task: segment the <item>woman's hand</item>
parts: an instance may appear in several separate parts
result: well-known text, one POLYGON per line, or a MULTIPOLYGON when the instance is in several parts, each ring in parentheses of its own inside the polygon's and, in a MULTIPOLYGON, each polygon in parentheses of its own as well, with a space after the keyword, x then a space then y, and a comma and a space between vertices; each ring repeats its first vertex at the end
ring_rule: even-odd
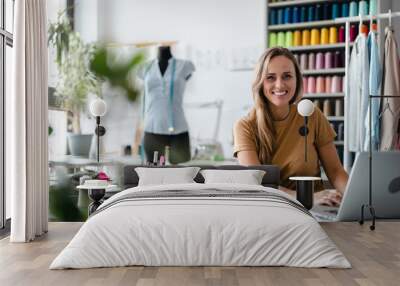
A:
POLYGON ((315 204, 321 205, 332 206, 339 206, 341 202, 342 198, 342 194, 336 190, 324 190, 314 194, 314 198, 315 204))

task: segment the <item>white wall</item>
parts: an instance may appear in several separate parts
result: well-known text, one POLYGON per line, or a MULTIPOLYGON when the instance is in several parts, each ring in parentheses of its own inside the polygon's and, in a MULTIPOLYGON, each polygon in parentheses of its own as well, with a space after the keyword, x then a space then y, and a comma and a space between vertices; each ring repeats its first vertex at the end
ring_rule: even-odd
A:
MULTIPOLYGON (((231 69, 244 66, 252 69, 264 47, 265 1, 251 0, 230 1, 226 0, 215 1, 209 0, 200 1, 160 0, 119 0, 111 1, 79 0, 76 9, 76 27, 86 41, 95 41, 96 35, 98 41, 126 44, 147 41, 177 40, 178 44, 173 51, 175 56, 192 60, 195 64, 197 70, 188 83, 185 95, 185 102, 202 102, 220 99, 224 100, 220 130, 218 139, 223 143, 225 156, 231 157, 232 126, 235 120, 245 113, 244 106, 249 106, 252 102, 251 96, 252 70, 240 71, 231 71, 231 69)), ((105 139, 105 147, 108 152, 119 152, 121 145, 132 144, 138 113, 136 104, 128 104, 125 98, 116 94, 110 94, 106 90, 104 95, 109 104, 110 109, 103 121, 108 130, 105 139)), ((213 135, 216 111, 212 109, 195 110, 191 108, 185 108, 190 127, 190 134, 196 137, 209 138, 213 135)), ((93 126, 90 122, 85 125, 88 131, 92 130, 93 126)))
MULTIPOLYGON (((174 50, 175 56, 192 60, 198 69, 188 83, 185 97, 186 103, 210 101, 218 99, 224 100, 221 125, 218 139, 223 143, 225 156, 230 157, 232 152, 232 125, 235 120, 246 113, 246 107, 252 104, 250 88, 254 73, 250 70, 240 71, 231 71, 236 67, 244 66, 251 67, 264 48, 265 12, 265 1, 251 0, 241 0, 233 1, 223 0, 217 1, 145 0, 77 0, 75 10, 76 28, 87 42, 100 41, 110 43, 130 44, 143 41, 177 40, 178 44, 174 50)), ((108 133, 103 137, 105 150, 110 153, 119 153, 123 145, 132 144, 137 121, 140 115, 137 103, 132 104, 116 92, 105 89, 103 94, 109 104, 110 109, 103 121, 108 133)), ((190 127, 191 136, 196 137, 208 138, 212 136, 216 115, 215 110, 185 108, 190 127)), ((392 6, 392 11, 400 11, 400 1, 390 0, 381 0, 381 11, 384 12, 392 6)), ((94 120, 85 116, 82 129, 87 132, 92 132, 94 128, 94 120)), ((47 1, 49 6, 62 7, 64 0, 47 1)), ((396 19, 393 24, 398 34, 400 30, 400 22, 396 19)), ((384 38, 383 30, 388 21, 382 20, 381 44, 384 38)), ((49 13, 50 18, 55 18, 53 14, 49 13)))
MULTIPOLYGON (((400 16, 396 18, 392 19, 392 25, 397 36, 397 41, 400 45, 400 16)), ((391 2, 391 6, 392 12, 400 12, 400 1, 396 0, 392 0, 391 2)), ((384 22, 383 22, 385 25, 389 23, 388 22, 387 20, 384 22)), ((398 47, 398 51, 400 54, 400 46, 399 44, 398 47)), ((388 5, 388 10, 390 7, 390 5, 388 5)), ((384 12, 386 13, 387 11, 385 10, 384 12)), ((388 2, 390 2, 389 0, 388 2)))
POLYGON ((90 42, 94 42, 98 41, 99 37, 98 33, 99 27, 99 4, 100 4, 98 0, 76 0, 75 4, 74 13, 74 29, 80 32, 81 36, 85 41, 90 42))
MULTIPOLYGON (((65 10, 66 6, 66 0, 50 0, 52 1, 47 1, 47 11, 48 23, 52 23, 57 21, 58 12, 61 11, 65 10)), ((49 86, 55 87, 57 82, 57 68, 54 62, 55 60, 55 51, 53 48, 49 48, 49 67, 48 71, 49 77, 49 86)))

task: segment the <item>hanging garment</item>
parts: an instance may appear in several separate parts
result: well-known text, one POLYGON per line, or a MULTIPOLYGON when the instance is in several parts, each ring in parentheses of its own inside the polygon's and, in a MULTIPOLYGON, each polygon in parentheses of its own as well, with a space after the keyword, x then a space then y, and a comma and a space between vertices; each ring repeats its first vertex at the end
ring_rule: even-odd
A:
MULTIPOLYGON (((382 73, 380 63, 378 46, 376 32, 371 31, 368 36, 367 43, 368 47, 369 61, 370 65, 369 76, 369 95, 380 95, 380 88, 382 73)), ((372 107, 371 122, 371 131, 369 129, 370 125, 369 118, 370 114, 370 106, 368 101, 368 107, 366 117, 364 122, 365 130, 364 150, 369 150, 370 136, 370 132, 371 132, 372 142, 372 150, 377 150, 379 143, 380 136, 379 129, 379 102, 378 98, 373 98, 371 103, 372 107)))
POLYGON ((161 73, 159 67, 158 59, 152 61, 143 66, 137 73, 138 77, 144 81, 144 100, 143 104, 144 126, 144 131, 157 134, 173 135, 188 131, 188 125, 184 113, 182 103, 187 77, 192 74, 195 68, 191 61, 171 58, 163 76, 161 73))
POLYGON ((355 152, 362 151, 363 144, 365 137, 364 123, 368 105, 369 83, 369 64, 368 55, 367 38, 365 34, 360 33, 355 40, 351 55, 349 67, 349 85, 347 88, 348 91, 346 95, 348 98, 349 117, 347 121, 348 126, 348 134, 346 134, 349 141, 349 150, 355 152))
POLYGON ((399 138, 400 101, 400 72, 399 59, 397 51, 397 43, 392 29, 387 27, 385 30, 385 48, 383 66, 382 93, 384 95, 396 96, 396 98, 382 98, 381 107, 381 140, 380 150, 385 151, 395 149, 399 138))

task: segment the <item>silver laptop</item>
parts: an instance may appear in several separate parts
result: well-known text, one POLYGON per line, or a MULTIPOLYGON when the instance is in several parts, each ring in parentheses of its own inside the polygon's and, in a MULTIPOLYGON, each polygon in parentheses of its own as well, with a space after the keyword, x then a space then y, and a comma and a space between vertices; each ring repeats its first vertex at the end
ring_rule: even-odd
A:
MULTIPOLYGON (((373 152, 372 157, 372 203, 377 218, 400 218, 400 152, 373 152)), ((369 203, 369 163, 368 152, 360 152, 357 156, 350 175, 346 190, 339 208, 320 206, 315 206, 311 211, 316 218, 322 221, 356 221, 360 220, 361 212, 361 205, 369 203)), ((371 217, 367 207, 364 211, 364 218, 370 219, 371 217)))

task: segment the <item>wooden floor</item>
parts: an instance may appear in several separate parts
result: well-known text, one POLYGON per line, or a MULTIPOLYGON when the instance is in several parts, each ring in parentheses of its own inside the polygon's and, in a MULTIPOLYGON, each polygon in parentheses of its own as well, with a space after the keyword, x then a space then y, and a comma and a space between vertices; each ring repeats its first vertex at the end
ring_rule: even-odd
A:
POLYGON ((377 229, 373 232, 369 230, 368 225, 360 226, 356 223, 322 223, 323 227, 343 252, 352 264, 353 268, 348 270, 334 269, 311 269, 280 267, 133 267, 90 269, 84 270, 48 270, 49 264, 68 242, 80 227, 82 223, 50 223, 48 234, 29 244, 10 244, 8 237, 0 241, 0 286, 35 285, 70 286, 93 285, 133 285, 142 286, 165 285, 169 286, 190 285, 225 285, 229 286, 240 285, 258 286, 267 285, 400 285, 400 222, 378 222, 377 229))

